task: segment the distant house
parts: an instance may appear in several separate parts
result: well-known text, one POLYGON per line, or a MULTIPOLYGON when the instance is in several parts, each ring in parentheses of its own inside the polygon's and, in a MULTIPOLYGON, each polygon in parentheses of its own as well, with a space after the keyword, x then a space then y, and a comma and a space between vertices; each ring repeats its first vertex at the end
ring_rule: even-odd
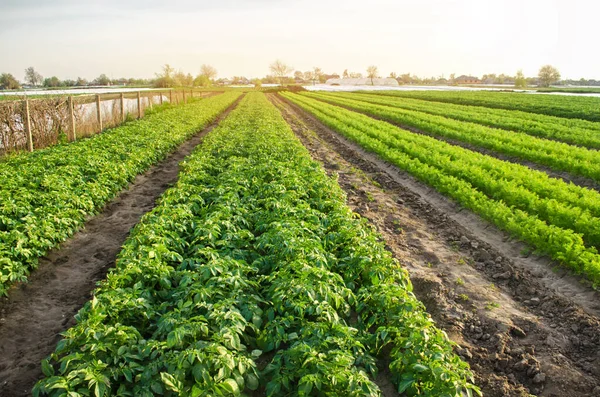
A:
POLYGON ((454 79, 454 83, 457 84, 481 84, 481 80, 480 80, 476 77, 472 76, 462 75, 454 79))
POLYGON ((371 80, 370 78, 331 78, 327 80, 325 84, 329 85, 360 86, 366 86, 370 85, 377 86, 397 86, 399 85, 397 80, 393 78, 375 78, 371 80))

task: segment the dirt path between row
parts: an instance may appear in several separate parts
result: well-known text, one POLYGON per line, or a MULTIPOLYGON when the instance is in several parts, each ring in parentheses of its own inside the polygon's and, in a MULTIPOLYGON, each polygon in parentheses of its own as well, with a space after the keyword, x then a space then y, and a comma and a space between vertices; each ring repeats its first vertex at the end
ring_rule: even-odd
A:
POLYGON ((471 213, 463 210, 430 188, 343 138, 298 107, 278 96, 271 95, 270 99, 280 108, 285 118, 315 159, 323 164, 328 173, 337 175, 339 183, 348 195, 348 205, 370 221, 382 235, 388 248, 409 271, 416 295, 423 302, 438 325, 459 345, 456 350, 471 366, 485 396, 524 396, 533 395, 563 397, 600 395, 600 301, 596 292, 580 284, 578 279, 563 272, 552 272, 550 263, 542 258, 526 257, 521 254, 524 245, 510 240, 501 232, 471 213))
POLYGON ((40 260, 39 268, 29 277, 29 282, 11 290, 8 298, 3 298, 0 304, 0 395, 9 397, 30 396, 32 387, 42 376, 40 361, 53 352, 62 332, 75 324, 74 316, 90 298, 97 282, 104 279, 108 269, 114 266, 116 257, 131 228, 139 221, 141 217, 155 206, 156 201, 166 189, 176 182, 179 170, 179 162, 191 153, 205 135, 218 125, 240 101, 241 97, 206 128, 184 143, 165 160, 141 175, 137 176, 132 184, 104 208, 100 214, 90 219, 81 230, 66 242, 40 260))

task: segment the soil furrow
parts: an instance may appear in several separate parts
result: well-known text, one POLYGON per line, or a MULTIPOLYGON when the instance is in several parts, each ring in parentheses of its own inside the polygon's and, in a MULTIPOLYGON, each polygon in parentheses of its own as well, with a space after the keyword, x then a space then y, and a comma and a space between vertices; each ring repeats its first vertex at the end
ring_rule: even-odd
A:
POLYGON ((523 245, 507 239, 503 233, 402 172, 346 140, 294 105, 282 98, 271 96, 288 122, 316 160, 320 161, 331 174, 337 174, 339 183, 348 194, 348 203, 355 211, 368 218, 382 234, 389 249, 409 270, 416 294, 437 322, 459 346, 456 351, 470 363, 486 396, 524 396, 530 393, 543 396, 581 396, 600 395, 600 307, 597 293, 579 283, 579 279, 563 271, 553 272, 551 263, 542 258, 526 257, 522 254, 523 245))
POLYGON ((100 214, 88 220, 83 229, 39 261, 39 266, 29 278, 29 282, 13 288, 0 304, 0 396, 31 396, 31 389, 42 376, 40 361, 52 353, 60 338, 60 334, 75 323, 74 316, 90 298, 97 282, 104 279, 108 269, 114 266, 116 257, 131 228, 149 211, 154 207, 156 201, 166 189, 176 182, 179 170, 179 162, 189 155, 207 133, 217 126, 239 103, 241 97, 210 125, 184 143, 165 160, 136 178, 118 197, 108 204, 100 214))

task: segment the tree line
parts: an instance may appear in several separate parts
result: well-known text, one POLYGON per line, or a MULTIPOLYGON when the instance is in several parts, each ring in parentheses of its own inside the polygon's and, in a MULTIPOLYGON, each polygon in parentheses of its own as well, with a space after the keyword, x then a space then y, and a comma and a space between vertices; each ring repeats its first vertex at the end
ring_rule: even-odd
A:
MULTIPOLYGON (((177 69, 166 63, 154 78, 148 79, 124 78, 112 79, 103 74, 90 81, 80 77, 75 80, 68 79, 62 80, 55 76, 45 78, 32 67, 25 68, 25 75, 24 84, 29 87, 45 87, 49 88, 121 85, 133 86, 153 86, 158 88, 181 87, 208 87, 213 85, 248 84, 260 85, 264 84, 321 84, 332 78, 365 78, 370 79, 372 84, 374 79, 381 77, 377 67, 373 65, 367 67, 365 74, 345 69, 341 75, 337 73, 326 73, 319 67, 314 67, 310 70, 304 71, 296 70, 279 59, 269 65, 270 74, 260 79, 249 79, 243 76, 234 76, 229 79, 225 78, 217 79, 218 72, 213 66, 206 64, 201 65, 199 73, 195 76, 177 69)), ((544 65, 540 69, 536 77, 525 77, 521 69, 513 76, 502 74, 485 74, 480 78, 473 76, 457 76, 453 73, 447 79, 443 76, 438 77, 424 78, 408 73, 400 74, 393 72, 388 76, 397 80, 400 85, 452 85, 476 83, 504 85, 508 84, 520 88, 531 86, 547 87, 553 84, 583 85, 600 86, 600 81, 583 79, 577 80, 560 80, 560 73, 554 66, 544 65)), ((1 73, 0 78, 0 89, 22 89, 22 84, 10 73, 1 73)))

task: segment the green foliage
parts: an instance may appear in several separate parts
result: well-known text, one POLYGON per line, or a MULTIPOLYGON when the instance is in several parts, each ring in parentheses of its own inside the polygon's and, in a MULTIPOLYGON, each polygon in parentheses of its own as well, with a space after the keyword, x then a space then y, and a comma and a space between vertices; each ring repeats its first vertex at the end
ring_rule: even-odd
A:
MULTIPOLYGON (((600 182, 600 152, 581 147, 577 147, 563 143, 535 137, 523 133, 484 126, 468 121, 469 113, 463 112, 462 121, 450 119, 441 111, 434 115, 421 111, 407 110, 395 107, 370 103, 329 94, 307 93, 307 96, 346 106, 404 126, 414 127, 433 135, 453 139, 500 153, 548 166, 559 171, 566 171, 575 175, 580 175, 600 182)), ((594 131, 595 139, 598 140, 598 131, 594 131)))
POLYGON ((367 116, 311 99, 304 95, 282 93, 288 98, 316 116, 326 124, 362 146, 435 188, 496 225, 535 247, 538 251, 544 253, 587 278, 596 286, 600 285, 600 257, 596 247, 600 246, 599 239, 600 197, 597 192, 575 186, 520 165, 502 161, 425 136, 413 133, 367 116))
POLYGON ((84 222, 87 216, 94 214, 139 174, 164 158, 181 143, 213 120, 240 95, 236 93, 228 93, 185 106, 165 110, 83 140, 9 157, 0 161, 0 294, 4 294, 11 283, 26 281, 29 272, 37 266, 38 258, 71 236, 84 222))
POLYGON ((514 93, 479 91, 429 91, 382 91, 377 93, 381 95, 419 99, 437 102, 443 102, 482 107, 523 111, 560 117, 593 121, 600 121, 600 114, 598 110, 600 99, 591 97, 544 95, 524 93, 514 93))
POLYGON ((497 109, 475 106, 470 106, 428 101, 417 99, 393 97, 375 94, 349 93, 329 93, 328 97, 349 99, 418 112, 445 117, 451 119, 494 127, 510 131, 521 132, 530 135, 596 149, 600 149, 600 123, 583 120, 571 119, 513 110, 497 109))
POLYGON ((477 392, 467 365, 452 352, 452 345, 442 331, 438 330, 412 293, 408 274, 391 256, 365 221, 356 218, 345 204, 344 192, 309 155, 281 116, 262 93, 249 93, 235 110, 208 135, 201 146, 183 162, 178 183, 164 194, 158 206, 143 218, 126 241, 115 268, 77 316, 78 323, 67 331, 48 362, 43 364, 45 376, 33 391, 59 397, 73 391, 82 395, 131 396, 167 395, 204 396, 250 395, 253 391, 266 396, 381 396, 381 392, 375 382, 377 356, 384 350, 392 350, 390 370, 398 388, 410 395, 455 396, 477 392))

